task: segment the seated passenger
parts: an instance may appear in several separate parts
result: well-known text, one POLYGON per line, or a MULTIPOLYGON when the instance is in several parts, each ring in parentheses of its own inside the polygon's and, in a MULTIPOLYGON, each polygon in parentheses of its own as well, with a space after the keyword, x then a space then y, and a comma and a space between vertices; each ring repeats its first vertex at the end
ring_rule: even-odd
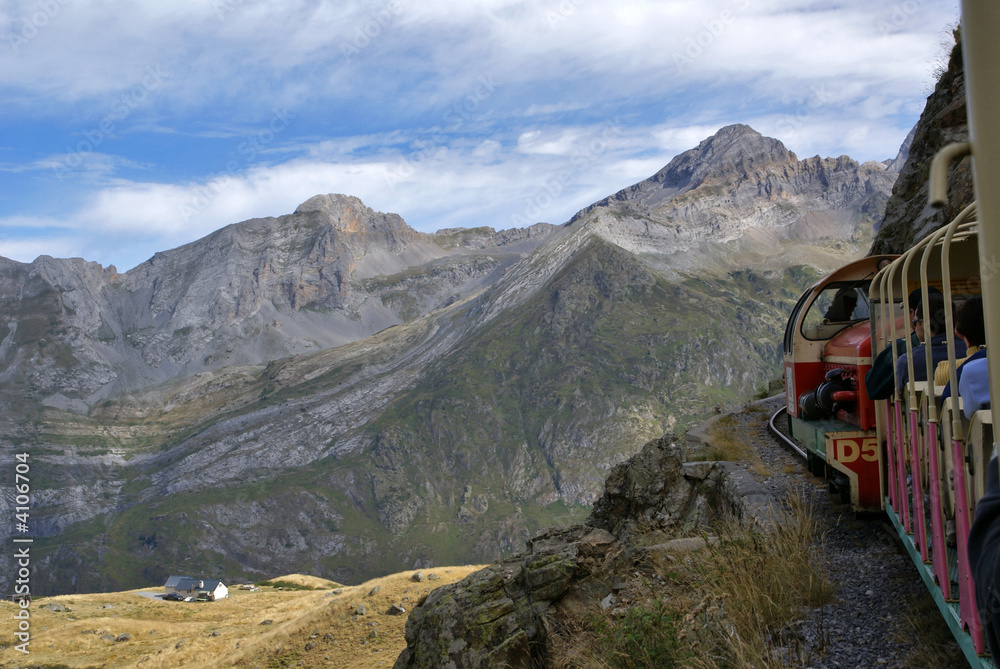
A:
POLYGON ((976 360, 969 360, 963 365, 964 371, 959 383, 959 394, 962 400, 964 414, 970 421, 977 410, 990 408, 990 394, 988 374, 988 360, 984 357, 976 360))
MULTIPOLYGON (((955 335, 966 344, 966 351, 967 357, 956 359, 956 373, 959 382, 962 376, 964 363, 983 358, 986 354, 984 345, 986 340, 982 301, 981 297, 976 296, 966 300, 956 312, 955 321, 955 335)), ((936 387, 945 386, 942 395, 942 400, 951 396, 949 367, 947 361, 943 361, 936 367, 934 381, 936 387)))
POLYGON ((994 659, 1000 657, 1000 480, 997 457, 994 455, 988 464, 985 493, 977 502, 974 519, 969 532, 967 545, 971 571, 975 587, 976 602, 988 647, 994 659))
MULTIPOLYGON (((894 386, 892 344, 890 343, 877 355, 872 364, 872 368, 865 373, 865 385, 868 396, 874 400, 888 399, 892 397, 894 386)), ((922 303, 922 293, 920 289, 916 289, 909 294, 908 301, 910 324, 912 329, 917 307, 922 303)), ((906 353, 906 338, 901 338, 896 341, 896 354, 906 353)), ((917 347, 920 343, 915 332, 911 332, 910 337, 912 347, 917 347)), ((928 295, 941 294, 936 288, 930 287, 928 295)))
MULTIPOLYGON (((939 293, 933 293, 928 296, 929 300, 929 311, 925 318, 922 304, 918 306, 912 322, 916 335, 923 343, 912 350, 913 357, 914 381, 927 381, 927 370, 925 356, 925 348, 928 343, 928 332, 932 356, 932 363, 935 367, 943 360, 948 359, 947 337, 945 333, 945 304, 943 296, 939 293)), ((908 355, 904 353, 896 360, 896 377, 898 381, 898 391, 902 391, 909 379, 908 355)), ((965 342, 959 341, 955 343, 955 357, 965 357, 965 342)))

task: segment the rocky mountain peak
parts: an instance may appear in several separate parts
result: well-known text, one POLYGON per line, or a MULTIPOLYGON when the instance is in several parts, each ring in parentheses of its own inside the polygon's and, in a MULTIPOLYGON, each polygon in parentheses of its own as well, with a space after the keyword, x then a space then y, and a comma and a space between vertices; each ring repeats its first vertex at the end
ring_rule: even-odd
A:
POLYGON ((797 161, 795 154, 787 150, 780 141, 762 135, 749 126, 740 123, 721 128, 715 135, 704 140, 696 147, 677 156, 650 180, 665 186, 689 190, 698 186, 707 180, 718 179, 737 173, 747 174, 771 164, 793 163, 797 161))
POLYGON ((655 175, 590 206, 576 214, 570 222, 633 252, 654 246, 664 253, 686 252, 693 260, 704 244, 759 239, 770 236, 785 239, 853 239, 871 234, 858 226, 868 227, 881 214, 896 175, 879 162, 862 166, 849 157, 799 159, 779 141, 762 135, 747 125, 735 124, 722 128, 690 150, 677 155, 655 175))
POLYGON ((332 193, 328 194, 318 194, 308 199, 297 207, 293 213, 299 214, 317 211, 328 214, 332 217, 339 217, 348 207, 358 211, 368 209, 358 197, 348 195, 332 193))
POLYGON ((283 217, 279 220, 293 222, 302 217, 319 217, 319 224, 328 225, 334 232, 343 232, 352 237, 357 236, 366 237, 375 232, 379 244, 387 244, 391 247, 406 246, 421 235, 404 222, 398 214, 376 212, 356 197, 342 194, 320 194, 310 198, 298 206, 290 217, 283 217))

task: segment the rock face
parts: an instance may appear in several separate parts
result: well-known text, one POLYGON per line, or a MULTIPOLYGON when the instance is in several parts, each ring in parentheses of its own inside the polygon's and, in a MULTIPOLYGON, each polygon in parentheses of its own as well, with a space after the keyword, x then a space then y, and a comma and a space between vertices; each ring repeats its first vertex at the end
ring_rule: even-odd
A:
POLYGON ((227 226, 196 242, 158 254, 125 274, 77 259, 59 260, 43 256, 28 265, 0 258, 0 305, 5 317, 0 324, 0 377, 8 380, 0 399, 20 408, 33 399, 61 409, 83 413, 105 397, 224 366, 255 364, 304 352, 317 351, 359 340, 474 293, 500 276, 505 268, 529 252, 556 229, 546 224, 497 233, 491 229, 451 230, 433 235, 415 232, 398 215, 375 212, 353 196, 318 195, 301 204, 292 215, 253 220, 227 226))
POLYGON ((967 156, 953 165, 949 173, 949 198, 947 206, 941 210, 932 209, 927 205, 929 169, 934 155, 948 143, 968 141, 969 137, 961 46, 960 41, 953 47, 947 69, 941 76, 927 102, 919 120, 912 133, 912 146, 893 189, 871 250, 871 254, 900 253, 932 231, 949 222, 974 199, 971 157, 967 156))
POLYGON ((598 227, 604 228, 606 238, 631 251, 640 246, 648 252, 650 245, 674 252, 694 250, 705 241, 718 243, 739 238, 752 228, 759 234, 766 231, 785 239, 853 238, 859 233, 859 221, 875 222, 881 214, 897 173, 880 163, 860 164, 848 157, 799 159, 778 140, 764 137, 746 125, 730 125, 700 143, 698 147, 678 155, 657 174, 579 212, 571 223, 587 219, 590 214, 599 214, 598 227))
POLYGON ((544 665, 546 615, 557 600, 602 598, 611 588, 587 573, 605 560, 616 544, 614 537, 601 529, 576 526, 569 529, 542 534, 529 541, 528 552, 477 572, 458 583, 436 589, 411 613, 406 625, 407 646, 394 665, 397 669, 453 666, 457 668, 488 667, 527 668, 544 665))
POLYGON ((480 228, 418 233, 393 214, 376 213, 351 196, 315 196, 285 217, 247 220, 155 257, 124 274, 79 260, 39 259, 30 264, 0 261, 0 405, 0 439, 5 455, 26 447, 48 477, 33 506, 38 593, 123 589, 167 577, 172 563, 228 580, 305 570, 342 582, 439 564, 493 561, 517 550, 542 526, 580 522, 599 495, 609 470, 635 453, 639 444, 678 428, 716 403, 736 402, 778 373, 778 334, 804 285, 862 251, 867 209, 891 174, 881 165, 859 165, 847 158, 798 160, 778 142, 733 125, 679 157, 654 177, 580 213, 571 224, 502 231, 480 228))

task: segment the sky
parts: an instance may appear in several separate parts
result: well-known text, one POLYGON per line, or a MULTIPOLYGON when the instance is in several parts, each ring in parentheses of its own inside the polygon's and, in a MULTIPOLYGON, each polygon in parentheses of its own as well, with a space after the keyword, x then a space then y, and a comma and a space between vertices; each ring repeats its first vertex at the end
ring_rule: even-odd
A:
POLYGON ((959 0, 394 0, 386 1, 254 0, 0 0, 0 256, 28 263, 40 255, 83 258, 126 271, 158 252, 194 241, 223 226, 251 218, 288 214, 314 194, 352 194, 377 211, 397 213, 418 230, 483 226, 504 229, 538 222, 563 223, 581 208, 647 177, 727 124, 742 123, 779 140, 800 157, 848 155, 859 161, 892 159, 917 119, 950 50, 959 0))

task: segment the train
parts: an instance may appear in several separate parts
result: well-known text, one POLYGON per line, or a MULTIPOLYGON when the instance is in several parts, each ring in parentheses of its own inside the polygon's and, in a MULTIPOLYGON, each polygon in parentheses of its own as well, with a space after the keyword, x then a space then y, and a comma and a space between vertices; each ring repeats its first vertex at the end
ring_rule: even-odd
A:
MULTIPOLYGON (((826 478, 835 492, 858 513, 885 514, 897 533, 972 668, 994 667, 984 630, 969 551, 970 527, 987 488, 988 469, 996 452, 991 408, 975 409, 957 390, 964 347, 955 334, 955 311, 972 299, 981 298, 986 352, 1000 347, 1000 126, 993 121, 1000 111, 1000 42, 994 38, 1000 26, 1000 4, 982 0, 963 0, 961 26, 971 140, 946 146, 934 157, 929 176, 929 207, 941 207, 947 202, 947 169, 956 160, 971 153, 976 197, 951 221, 931 232, 900 255, 873 255, 845 265, 806 289, 788 317, 782 345, 785 385, 784 428, 799 444, 812 474, 826 478), (936 303, 943 316, 947 357, 940 361, 942 347, 920 346, 926 314, 933 314, 936 303), (934 379, 939 362, 944 378, 934 379)), ((985 355, 990 396, 1000 392, 1000 356, 985 355)))

